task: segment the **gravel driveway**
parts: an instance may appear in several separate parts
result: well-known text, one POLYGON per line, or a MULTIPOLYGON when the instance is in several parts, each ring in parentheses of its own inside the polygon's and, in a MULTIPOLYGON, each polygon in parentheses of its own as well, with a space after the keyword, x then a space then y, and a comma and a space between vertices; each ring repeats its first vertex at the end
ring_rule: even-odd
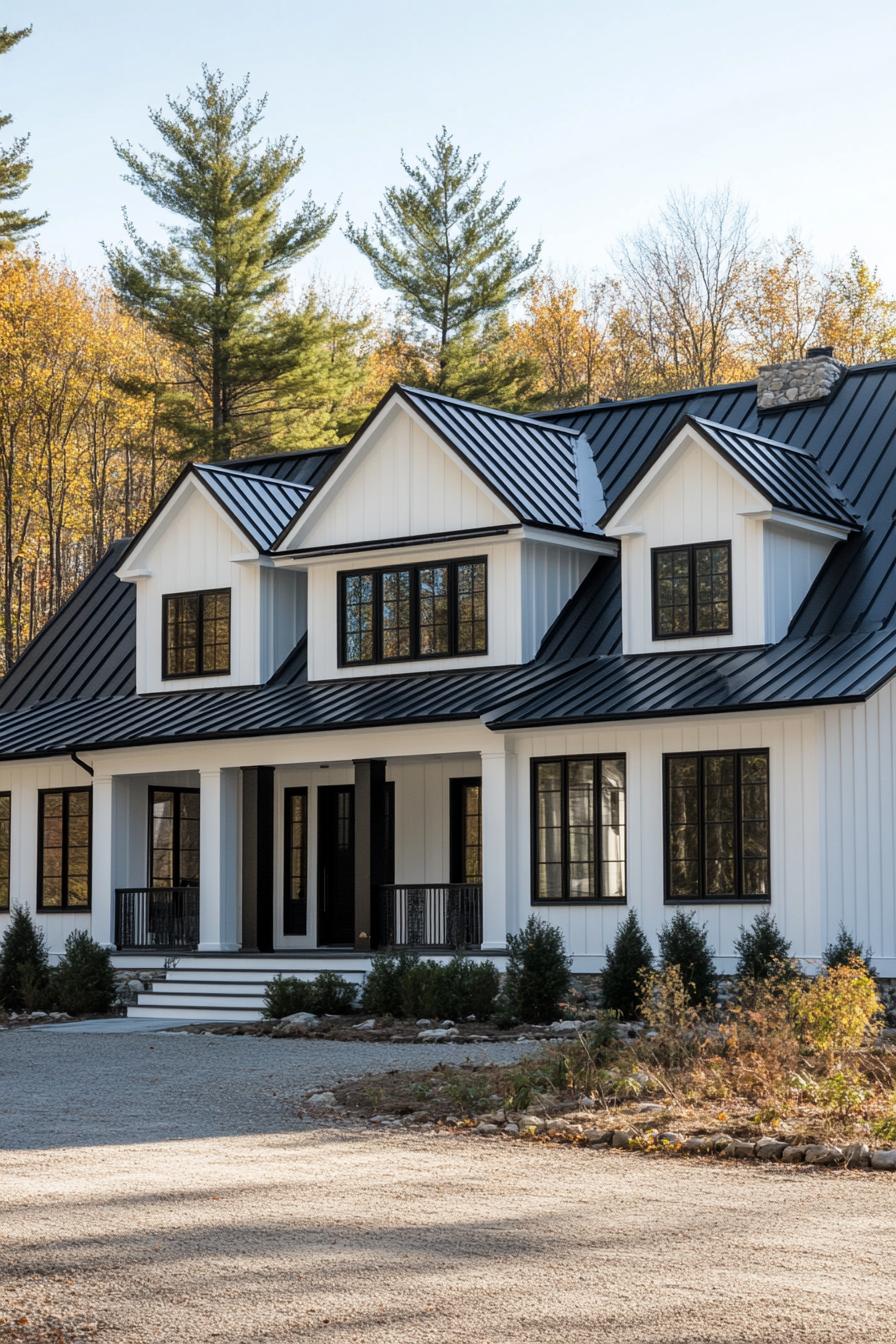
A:
POLYGON ((463 1055, 449 1047, 404 1047, 181 1036, 95 1036, 18 1031, 0 1035, 0 1317, 30 1323, 0 1328, 0 1341, 102 1339, 128 1344, 321 1340, 365 1343, 462 1340, 466 1344, 624 1341, 628 1344, 742 1344, 853 1340, 893 1344, 896 1315, 896 1177, 677 1160, 447 1136, 336 1131, 296 1124, 290 1097, 305 1086, 345 1074, 463 1055), (68 1323, 60 1336, 35 1325, 50 1316, 68 1323))

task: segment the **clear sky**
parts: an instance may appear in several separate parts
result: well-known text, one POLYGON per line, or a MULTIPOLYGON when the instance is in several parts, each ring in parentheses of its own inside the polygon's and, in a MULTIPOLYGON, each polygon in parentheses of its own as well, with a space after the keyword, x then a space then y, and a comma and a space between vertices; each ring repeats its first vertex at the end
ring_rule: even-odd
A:
MULTIPOLYGON (((896 288, 896 6, 892 0, 763 0, 734 4, 727 0, 552 0, 323 0, 2 0, 2 22, 11 28, 33 23, 34 35, 0 60, 0 110, 13 113, 15 132, 30 131, 34 171, 26 203, 52 215, 40 238, 44 249, 80 267, 102 264, 100 241, 121 237, 121 207, 126 204, 141 231, 151 232, 160 214, 122 181, 110 137, 155 144, 145 111, 195 80, 204 61, 236 80, 248 71, 255 93, 269 92, 268 131, 297 134, 308 155, 298 188, 363 220, 372 214, 383 186, 399 179, 398 151, 418 152, 444 121, 466 151, 479 150, 522 202, 516 219, 523 244, 542 237, 547 258, 563 268, 605 267, 614 241, 654 215, 671 189, 686 186, 699 194, 725 185, 751 205, 760 234, 779 235, 796 225, 823 260, 845 256, 855 245, 896 288)), ((336 279, 371 283, 366 264, 336 229, 296 278, 317 269, 336 279)))

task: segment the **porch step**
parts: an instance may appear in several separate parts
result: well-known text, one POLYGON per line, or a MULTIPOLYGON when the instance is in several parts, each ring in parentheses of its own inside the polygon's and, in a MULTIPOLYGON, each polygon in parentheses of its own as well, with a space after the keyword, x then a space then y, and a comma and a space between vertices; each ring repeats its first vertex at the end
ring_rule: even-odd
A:
POLYGON ((261 1016, 263 1012, 264 1002, 263 994, 242 994, 229 991, 219 992, 209 989, 193 993, 159 992, 155 990, 138 994, 137 1007, 177 1007, 203 1012, 208 1008, 223 1009, 251 1009, 261 1016))
POLYGON ((334 971, 361 988, 370 962, 366 957, 348 958, 337 954, 332 957, 300 957, 266 958, 260 955, 221 957, 190 956, 179 959, 176 965, 166 970, 165 978, 152 983, 151 989, 138 993, 136 1005, 128 1008, 128 1016, 169 1018, 173 1020, 228 1022, 258 1021, 263 1018, 265 988, 277 976, 291 976, 310 982, 324 969, 334 971))
POLYGON ((182 1023, 231 1023, 260 1021, 262 1015, 260 1011, 231 1008, 223 1009, 211 1007, 198 1010, 184 1008, 137 1005, 128 1008, 127 1016, 131 1018, 156 1019, 182 1023))

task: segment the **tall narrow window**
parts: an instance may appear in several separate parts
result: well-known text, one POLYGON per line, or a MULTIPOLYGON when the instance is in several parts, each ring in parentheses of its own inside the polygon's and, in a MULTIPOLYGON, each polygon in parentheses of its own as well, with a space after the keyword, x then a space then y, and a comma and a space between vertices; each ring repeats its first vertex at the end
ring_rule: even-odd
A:
POLYGON ((343 667, 404 660, 485 654, 487 650, 487 560, 479 558, 343 573, 338 576, 340 642, 339 655, 343 667))
POLYGON ((567 757, 533 762, 533 899, 537 901, 624 901, 626 897, 625 816, 625 757, 567 757))
POLYGON ((0 910, 9 910, 10 906, 11 843, 11 792, 0 792, 0 910))
POLYGON ((374 573, 343 575, 342 610, 343 634, 343 658, 346 663, 367 663, 375 660, 375 646, 374 642, 375 620, 374 592, 375 578, 374 573))
POLYGON ((654 549, 652 553, 653 577, 653 631, 655 640, 731 633, 732 627, 731 604, 731 547, 728 541, 709 544, 654 549))
POLYGON ((445 565, 422 567, 417 571, 418 587, 418 622, 419 636, 418 657, 449 655, 451 649, 451 615, 449 601, 449 568, 445 565))
POLYGON ((481 782, 480 778, 455 778, 450 781, 450 880, 455 883, 478 884, 482 882, 482 843, 481 782))
POLYGON ((486 578, 484 561, 471 561, 458 564, 456 573, 457 577, 457 652, 466 653, 482 650, 486 644, 486 578))
POLYGON ((769 900, 770 894, 769 829, 769 771, 767 750, 668 755, 665 759, 666 871, 667 899, 672 901, 769 900))
POLYGON ((38 908, 42 910, 73 909, 90 909, 91 803, 91 788, 68 788, 55 790, 40 790, 38 797, 38 908))
POLYGON ((284 838, 285 842, 284 863, 284 888, 283 931, 285 935, 302 936, 307 932, 307 886, 308 792, 305 786, 285 789, 284 838))
POLYGON ((227 674, 230 669, 230 589, 168 594, 163 597, 163 677, 170 678, 227 674))
POLYGON ((411 588, 412 574, 409 569, 382 571, 380 579, 381 593, 382 657, 384 661, 410 658, 411 654, 412 620, 411 605, 411 588))
POLYGON ((199 885, 199 823, 200 795, 197 789, 170 789, 153 787, 149 791, 150 823, 150 883, 153 887, 170 888, 199 885))

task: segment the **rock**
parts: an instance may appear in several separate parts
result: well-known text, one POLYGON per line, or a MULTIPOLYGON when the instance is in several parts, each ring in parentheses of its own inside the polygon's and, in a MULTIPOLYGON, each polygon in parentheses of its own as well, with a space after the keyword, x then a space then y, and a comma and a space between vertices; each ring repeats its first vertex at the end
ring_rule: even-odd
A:
POLYGON ((591 1109, 597 1107, 597 1102, 595 1098, 590 1096, 580 1095, 577 1104, 581 1109, 591 1109))
POLYGON ((427 1027, 432 1026, 432 1019, 426 1018, 421 1018, 416 1021, 416 1025, 419 1027, 427 1027))
POLYGON ((613 1130, 612 1135, 611 1146, 615 1148, 628 1148, 633 1140, 636 1136, 634 1130, 613 1130))
POLYGON ((867 1144, 859 1141, 846 1146, 843 1150, 846 1166, 852 1168, 867 1168, 870 1164, 870 1150, 867 1144))
POLYGON ((637 1112, 646 1113, 661 1111, 665 1109, 662 1103, 646 1101, 638 1104, 636 1108, 637 1112))
POLYGON ((712 1136, 703 1135, 687 1137, 682 1145, 683 1152, 698 1154, 706 1154, 714 1151, 714 1145, 712 1136))
POLYGON ((127 981, 126 987, 131 993, 136 994, 144 991, 144 983, 142 980, 134 978, 127 981))
POLYGON ((611 1145, 614 1131, 610 1130, 605 1131, 593 1130, 586 1130, 583 1135, 585 1143, 589 1146, 607 1146, 611 1145))
POLYGON ((832 1145, 818 1144, 811 1144, 806 1147, 804 1160, 807 1164, 825 1166, 839 1164, 843 1159, 843 1152, 841 1148, 832 1145))
POLYGON ((315 1014, 305 1011, 296 1012, 281 1019, 281 1024, 296 1025, 307 1027, 315 1026, 319 1024, 319 1019, 315 1014))
POLYGON ((801 1163, 806 1159, 807 1147, 804 1145, 789 1145, 784 1149, 780 1159, 783 1163, 801 1163))
POLYGON ((669 1131, 665 1132, 660 1132, 657 1136, 657 1144, 679 1148, 683 1146, 685 1142, 685 1136, 678 1132, 669 1131))
POLYGON ((878 1150, 872 1152, 870 1156, 870 1164, 872 1169, 887 1171, 896 1171, 896 1150, 878 1150))
POLYGON ((544 1123, 538 1116, 527 1113, 521 1115, 518 1122, 521 1130, 533 1130, 538 1131, 544 1127, 544 1123))
POLYGON ((30 1020, 42 1020, 47 1018, 48 1016, 47 1012, 40 1010, 30 1012, 30 1020))
POLYGON ((503 1133, 515 1136, 519 1134, 519 1126, 513 1122, 507 1122, 504 1126, 503 1133))
POLYGON ((457 1028, 443 1028, 439 1027, 422 1030, 418 1033, 417 1038, 418 1042, 438 1043, 456 1039, 460 1034, 457 1028))
POLYGON ((566 1019, 550 1023, 549 1031, 567 1033, 576 1032, 586 1024, 577 1019, 566 1019))
POLYGON ((484 1135, 493 1134, 498 1132, 498 1127, 496 1124, 482 1121, 471 1130, 475 1134, 484 1135))
POLYGON ((468 1022, 476 1022, 477 1018, 475 1014, 470 1014, 464 1019, 468 1022))
POLYGON ((336 1104, 336 1099, 334 1093, 330 1091, 315 1093, 308 1097, 305 1104, 314 1109, 332 1109, 336 1104))
POLYGON ((71 1020, 69 1013, 56 1011, 49 1014, 49 1020, 53 1022, 62 1022, 71 1020))
POLYGON ((789 1146, 786 1142, 769 1137, 764 1137, 756 1142, 756 1157, 761 1160, 768 1161, 778 1161, 785 1149, 789 1146))
POLYGON ((355 1025, 355 1029, 359 1031, 365 1031, 375 1029, 376 1025, 376 1021, 373 1017, 355 1025))
POLYGON ((755 1143, 746 1140, 732 1139, 725 1149, 725 1155, 736 1158, 752 1158, 755 1154, 755 1143))
POLYGON ((446 1019, 439 1023, 439 1027, 444 1028, 450 1028, 455 1026, 454 1020, 446 1019))
POLYGON ((448 1115, 444 1117, 444 1124, 452 1126, 457 1126, 460 1122, 458 1117, 453 1115, 448 1115))

